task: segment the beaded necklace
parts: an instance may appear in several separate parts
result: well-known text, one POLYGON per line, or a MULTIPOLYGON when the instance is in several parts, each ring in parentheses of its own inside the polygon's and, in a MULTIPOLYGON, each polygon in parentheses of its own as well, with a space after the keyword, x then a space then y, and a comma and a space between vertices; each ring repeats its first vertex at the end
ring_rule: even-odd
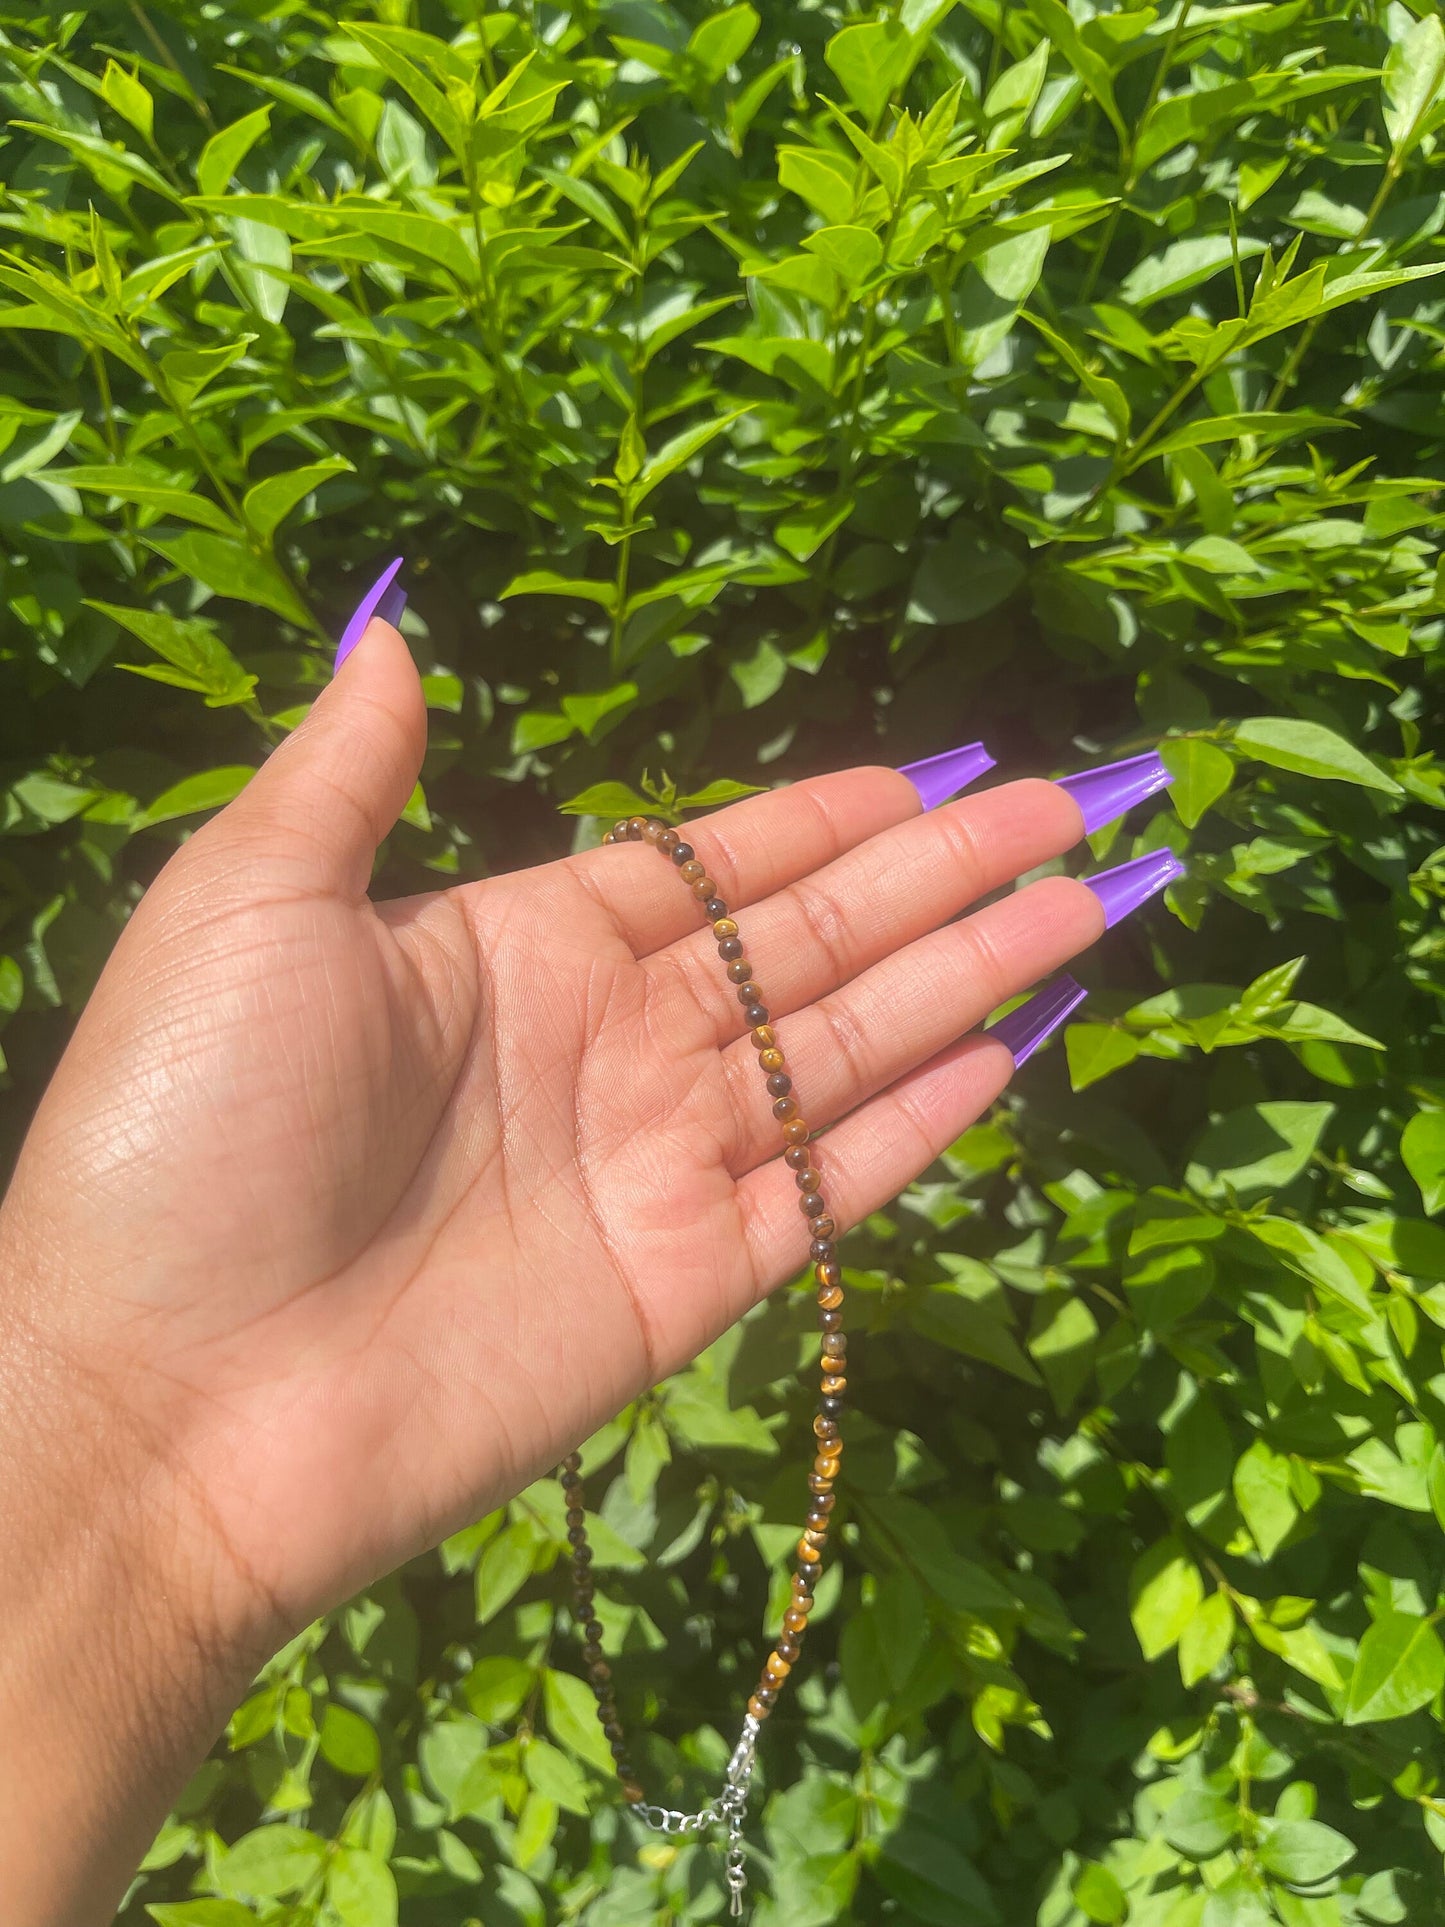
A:
POLYGON ((809 1224, 822 1342, 820 1397, 812 1428, 818 1445, 809 1479, 810 1501, 781 1634, 762 1668, 717 1800, 692 1814, 649 1804, 632 1766, 601 1644, 603 1628, 594 1613, 593 1552, 587 1536, 579 1454, 571 1453, 560 1468, 571 1554, 574 1622, 583 1634, 582 1654, 626 1802, 648 1826, 668 1834, 685 1834, 722 1826, 727 1832, 726 1875, 734 1918, 742 1914, 747 1875, 741 1836, 759 1732, 801 1651, 825 1545, 842 1449, 838 1422, 846 1386, 846 1338, 841 1329, 841 1271, 836 1259, 835 1222, 828 1211, 808 1144, 812 1129, 803 1116, 759 986, 753 979, 735 921, 692 848, 672 828, 655 819, 637 816, 618 822, 601 842, 645 841, 671 860, 707 919, 744 1015, 785 1145, 784 1157, 799 1186, 801 1209, 809 1224))

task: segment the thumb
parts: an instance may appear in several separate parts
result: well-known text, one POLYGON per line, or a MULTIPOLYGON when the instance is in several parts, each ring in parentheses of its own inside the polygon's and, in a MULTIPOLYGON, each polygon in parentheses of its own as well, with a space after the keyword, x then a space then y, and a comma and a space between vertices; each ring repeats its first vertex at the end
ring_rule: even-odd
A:
POLYGON ((237 799, 207 827, 213 845, 234 840, 247 871, 312 892, 328 891, 359 898, 366 892, 377 847, 396 822, 418 779, 426 745, 426 712, 418 671, 395 624, 405 605, 405 594, 393 584, 402 562, 398 558, 368 591, 343 634, 333 679, 298 727, 279 745, 237 799))

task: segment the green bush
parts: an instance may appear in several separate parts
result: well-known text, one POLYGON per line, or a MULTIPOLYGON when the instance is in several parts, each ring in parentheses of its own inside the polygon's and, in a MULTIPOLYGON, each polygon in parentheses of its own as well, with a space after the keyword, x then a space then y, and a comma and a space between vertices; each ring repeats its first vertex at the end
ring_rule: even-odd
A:
MULTIPOLYGON (((1093 10, 1088 0, 689 5, 380 4, 340 19, 256 0, 31 12, 6 5, 0 503, 3 550, 4 1009, 16 1132, 122 919, 171 846, 240 784, 329 674, 327 642, 380 562, 402 551, 434 726, 424 781, 379 865, 384 894, 431 887, 590 841, 646 773, 663 800, 986 739, 1009 773, 1056 772, 1169 738, 1173 796, 1093 843, 1117 859, 1166 842, 1189 858, 1167 912, 1116 931, 1080 968, 1095 992, 1065 1041, 847 1250, 857 1359, 843 1541, 806 1668, 766 1734, 755 1864, 760 1927, 880 1921, 963 1927, 1326 1927, 1443 1921, 1445 1571, 1445 1077, 1440 1074, 1444 768, 1431 752, 1445 588, 1438 564, 1445 38, 1432 0, 1294 0, 1093 10)), ((724 1908, 716 1848, 643 1836, 620 1811, 565 1622, 560 1495, 547 1481, 301 1636, 269 1666, 155 1845, 123 1916, 181 1927, 283 1922, 451 1924, 711 1922, 724 1908)), ((785 1292, 588 1446, 609 1641, 652 1798, 692 1806, 716 1784, 778 1594, 807 1451, 807 1321, 785 1292)))

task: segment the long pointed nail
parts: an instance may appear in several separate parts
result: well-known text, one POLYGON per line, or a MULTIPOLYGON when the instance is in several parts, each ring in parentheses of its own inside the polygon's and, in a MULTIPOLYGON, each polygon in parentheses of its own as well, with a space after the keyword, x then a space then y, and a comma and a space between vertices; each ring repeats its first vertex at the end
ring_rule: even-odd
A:
POLYGON ((1053 980, 1022 1004, 989 1027, 985 1034, 1004 1044, 1014 1058, 1015 1068, 1020 1065, 1062 1025, 1089 993, 1070 976, 1064 973, 1053 980))
POLYGON ((1096 895, 1104 907, 1106 928, 1111 928, 1132 911, 1184 874, 1184 866, 1170 849, 1158 849, 1127 863, 1082 879, 1096 895))
POLYGON ((1135 805, 1169 785, 1173 778, 1156 750, 1145 754, 1054 780, 1075 799, 1083 815, 1086 832, 1091 834, 1135 805))
POLYGON ((346 625, 337 648, 333 671, 338 670, 357 644, 371 619, 376 616, 395 624, 406 607, 406 593, 394 580, 403 566, 403 558, 398 557, 390 563, 363 597, 346 625))
POLYGON ((980 741, 901 767, 898 771, 910 780, 919 794, 925 810, 933 809, 956 795, 995 766, 995 760, 980 741))

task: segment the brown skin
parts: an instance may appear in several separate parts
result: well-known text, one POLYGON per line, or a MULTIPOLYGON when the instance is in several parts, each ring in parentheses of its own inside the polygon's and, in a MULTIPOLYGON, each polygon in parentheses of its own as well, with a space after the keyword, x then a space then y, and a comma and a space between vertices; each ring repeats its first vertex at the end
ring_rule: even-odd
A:
MULTIPOLYGON (((313 1617, 520 1489, 645 1387, 678 1367, 805 1261, 808 1234, 741 1015, 697 906, 664 857, 635 842, 398 903, 366 897, 374 850, 410 794, 424 749, 425 715, 414 666, 397 632, 377 620, 308 718, 241 795, 173 856, 120 939, 37 1114, 0 1217, 0 1624, 0 1880, 9 1927, 94 1927, 108 1919, 162 1817, 264 1658, 313 1617)), ((1052 784, 1020 783, 922 815, 912 785, 889 769, 862 767, 747 800, 699 821, 687 833, 738 920, 811 1122, 830 1207, 845 1226, 889 1200, 995 1099, 1013 1070, 1004 1048, 968 1034, 997 1003, 1050 973, 1102 933, 1099 902, 1079 883, 1055 876, 943 927, 970 903, 1069 848, 1083 833, 1076 805, 1052 784)))

